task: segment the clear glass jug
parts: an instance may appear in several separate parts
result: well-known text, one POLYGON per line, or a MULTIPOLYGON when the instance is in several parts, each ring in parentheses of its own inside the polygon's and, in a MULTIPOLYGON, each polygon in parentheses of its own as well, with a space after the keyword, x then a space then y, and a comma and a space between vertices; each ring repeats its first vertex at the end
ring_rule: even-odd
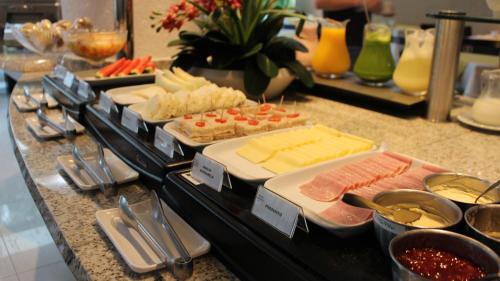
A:
POLYGON ((434 34, 434 29, 423 30, 419 29, 409 29, 405 31, 405 47, 393 75, 393 79, 396 85, 405 93, 418 96, 421 95, 425 95, 429 84, 435 35, 434 34))
POLYGON ((493 126, 500 126, 500 69, 493 70, 486 70, 482 72, 481 77, 481 93, 479 97, 475 102, 472 108, 472 116, 474 120, 480 123, 493 126))
POLYGON ((341 77, 349 70, 351 63, 346 41, 346 25, 349 21, 339 22, 329 20, 321 22, 322 26, 320 39, 312 60, 312 68, 316 74, 322 77, 333 79, 341 77))
POLYGON ((304 25, 299 37, 295 36, 295 39, 303 44, 308 50, 308 52, 302 52, 296 51, 296 59, 304 65, 305 67, 310 68, 312 64, 313 54, 315 53, 318 42, 318 22, 306 22, 304 25))
POLYGON ((375 86, 383 86, 385 81, 386 82, 391 79, 394 71, 395 65, 390 49, 391 37, 391 30, 386 24, 366 24, 364 28, 364 37, 363 46, 354 66, 354 72, 361 80, 370 85, 375 86))

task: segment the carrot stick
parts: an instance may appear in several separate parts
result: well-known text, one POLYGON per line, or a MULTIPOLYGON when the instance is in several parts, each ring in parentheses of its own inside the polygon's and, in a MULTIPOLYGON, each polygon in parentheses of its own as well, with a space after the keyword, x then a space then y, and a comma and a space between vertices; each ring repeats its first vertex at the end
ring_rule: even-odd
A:
POLYGON ((129 65, 133 61, 129 60, 125 60, 125 62, 117 69, 112 73, 111 73, 110 77, 112 77, 116 76, 129 65))
POLYGON ((96 73, 96 77, 101 78, 109 76, 112 73, 122 65, 126 60, 125 58, 120 58, 120 59, 102 68, 96 73))
POLYGON ((153 72, 154 71, 156 67, 154 63, 155 62, 150 61, 146 66, 145 71, 147 73, 153 72))
POLYGON ((132 70, 133 69, 139 64, 140 60, 141 59, 134 59, 127 67, 120 72, 119 71, 118 76, 124 76, 129 75, 132 70))
POLYGON ((133 74, 142 74, 144 71, 147 65, 151 60, 151 56, 147 56, 143 58, 141 58, 139 64, 130 72, 133 74))

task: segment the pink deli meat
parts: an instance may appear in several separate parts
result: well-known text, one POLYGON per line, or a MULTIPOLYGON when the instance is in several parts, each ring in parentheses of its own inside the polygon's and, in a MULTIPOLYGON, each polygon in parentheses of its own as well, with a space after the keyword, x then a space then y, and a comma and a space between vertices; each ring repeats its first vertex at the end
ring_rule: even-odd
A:
POLYGON ((361 223, 369 219, 372 215, 372 211, 367 209, 355 207, 347 204, 341 201, 342 200, 337 200, 328 208, 319 214, 324 218, 338 224, 347 225, 351 225, 361 223))
POLYGON ((382 179, 400 174, 409 168, 411 164, 411 160, 402 156, 391 153, 384 152, 364 159, 356 162, 347 164, 341 167, 324 172, 318 175, 311 181, 301 186, 300 189, 301 193, 315 200, 326 202, 332 201, 338 198, 344 193, 350 190, 360 188, 371 184, 382 179))

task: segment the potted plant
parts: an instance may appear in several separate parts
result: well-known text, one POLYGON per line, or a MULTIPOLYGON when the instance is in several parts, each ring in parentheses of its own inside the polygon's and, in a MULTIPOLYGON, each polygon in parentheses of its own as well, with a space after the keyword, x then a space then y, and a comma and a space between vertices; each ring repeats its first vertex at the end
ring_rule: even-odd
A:
POLYGON ((173 65, 202 74, 214 82, 239 88, 243 88, 248 95, 257 96, 265 93, 268 97, 278 94, 291 83, 294 74, 306 87, 312 87, 314 83, 311 74, 295 59, 295 51, 307 52, 307 48, 294 39, 278 35, 286 17, 293 17, 300 18, 302 24, 306 17, 281 6, 276 0, 183 0, 177 4, 170 6, 166 13, 153 12, 151 19, 156 21, 152 26, 158 33, 163 29, 170 31, 178 29, 185 23, 191 21, 197 25, 199 32, 180 31, 178 39, 169 42, 169 46, 179 46, 179 52, 175 55, 173 65))

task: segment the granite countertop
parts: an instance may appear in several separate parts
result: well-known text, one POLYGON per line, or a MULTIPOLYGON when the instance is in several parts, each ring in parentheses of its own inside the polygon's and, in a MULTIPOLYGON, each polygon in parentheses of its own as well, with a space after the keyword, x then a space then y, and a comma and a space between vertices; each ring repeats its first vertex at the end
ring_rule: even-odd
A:
MULTIPOLYGON (((154 273, 142 275, 135 274, 129 269, 108 239, 96 223, 95 212, 102 209, 112 208, 117 205, 117 197, 108 199, 98 192, 83 192, 73 185, 70 180, 58 172, 56 166, 56 156, 70 153, 70 146, 66 140, 38 142, 27 129, 24 118, 34 113, 20 114, 11 102, 10 109, 10 119, 13 137, 16 144, 16 152, 29 187, 55 241, 76 278, 80 280, 150 280, 161 277, 169 280, 173 277, 164 270, 154 273)), ((419 117, 403 118, 388 115, 317 97, 298 95, 296 109, 310 114, 313 120, 352 134, 371 139, 393 151, 409 155, 455 171, 471 174, 492 180, 500 178, 500 166, 494 164, 500 162, 500 135, 490 134, 473 131, 454 122, 442 123, 431 123, 419 117)), ((230 280, 236 279, 214 256, 208 255, 196 260, 194 280, 230 280)), ((133 184, 119 188, 119 193, 124 194, 136 202, 146 197, 146 191, 143 186, 133 184)), ((76 142, 84 151, 92 149, 92 141, 88 135, 78 136, 76 142)), ((21 90, 17 86, 12 94, 19 94, 21 90)))
MULTIPOLYGON (((9 110, 12 137, 15 143, 15 153, 29 189, 55 242, 69 267, 77 280, 109 281, 114 280, 174 280, 173 276, 165 269, 145 274, 136 274, 128 267, 105 234, 97 224, 95 215, 96 211, 105 209, 116 208, 118 204, 118 195, 125 195, 132 204, 148 198, 148 190, 143 186, 137 183, 119 187, 117 196, 108 198, 98 191, 83 191, 73 184, 70 179, 57 169, 57 156, 61 155, 70 154, 71 144, 65 140, 57 140, 41 142, 37 141, 26 126, 25 118, 36 115, 32 113, 19 113, 11 98, 9 110)), ((210 253, 194 260, 194 274, 190 280, 238 280, 235 276, 210 253)), ((88 134, 77 136, 75 143, 84 153, 94 151, 94 142, 88 134)), ((19 84, 14 89, 12 95, 22 94, 19 84)), ((49 115, 54 112, 50 110, 49 115)))

